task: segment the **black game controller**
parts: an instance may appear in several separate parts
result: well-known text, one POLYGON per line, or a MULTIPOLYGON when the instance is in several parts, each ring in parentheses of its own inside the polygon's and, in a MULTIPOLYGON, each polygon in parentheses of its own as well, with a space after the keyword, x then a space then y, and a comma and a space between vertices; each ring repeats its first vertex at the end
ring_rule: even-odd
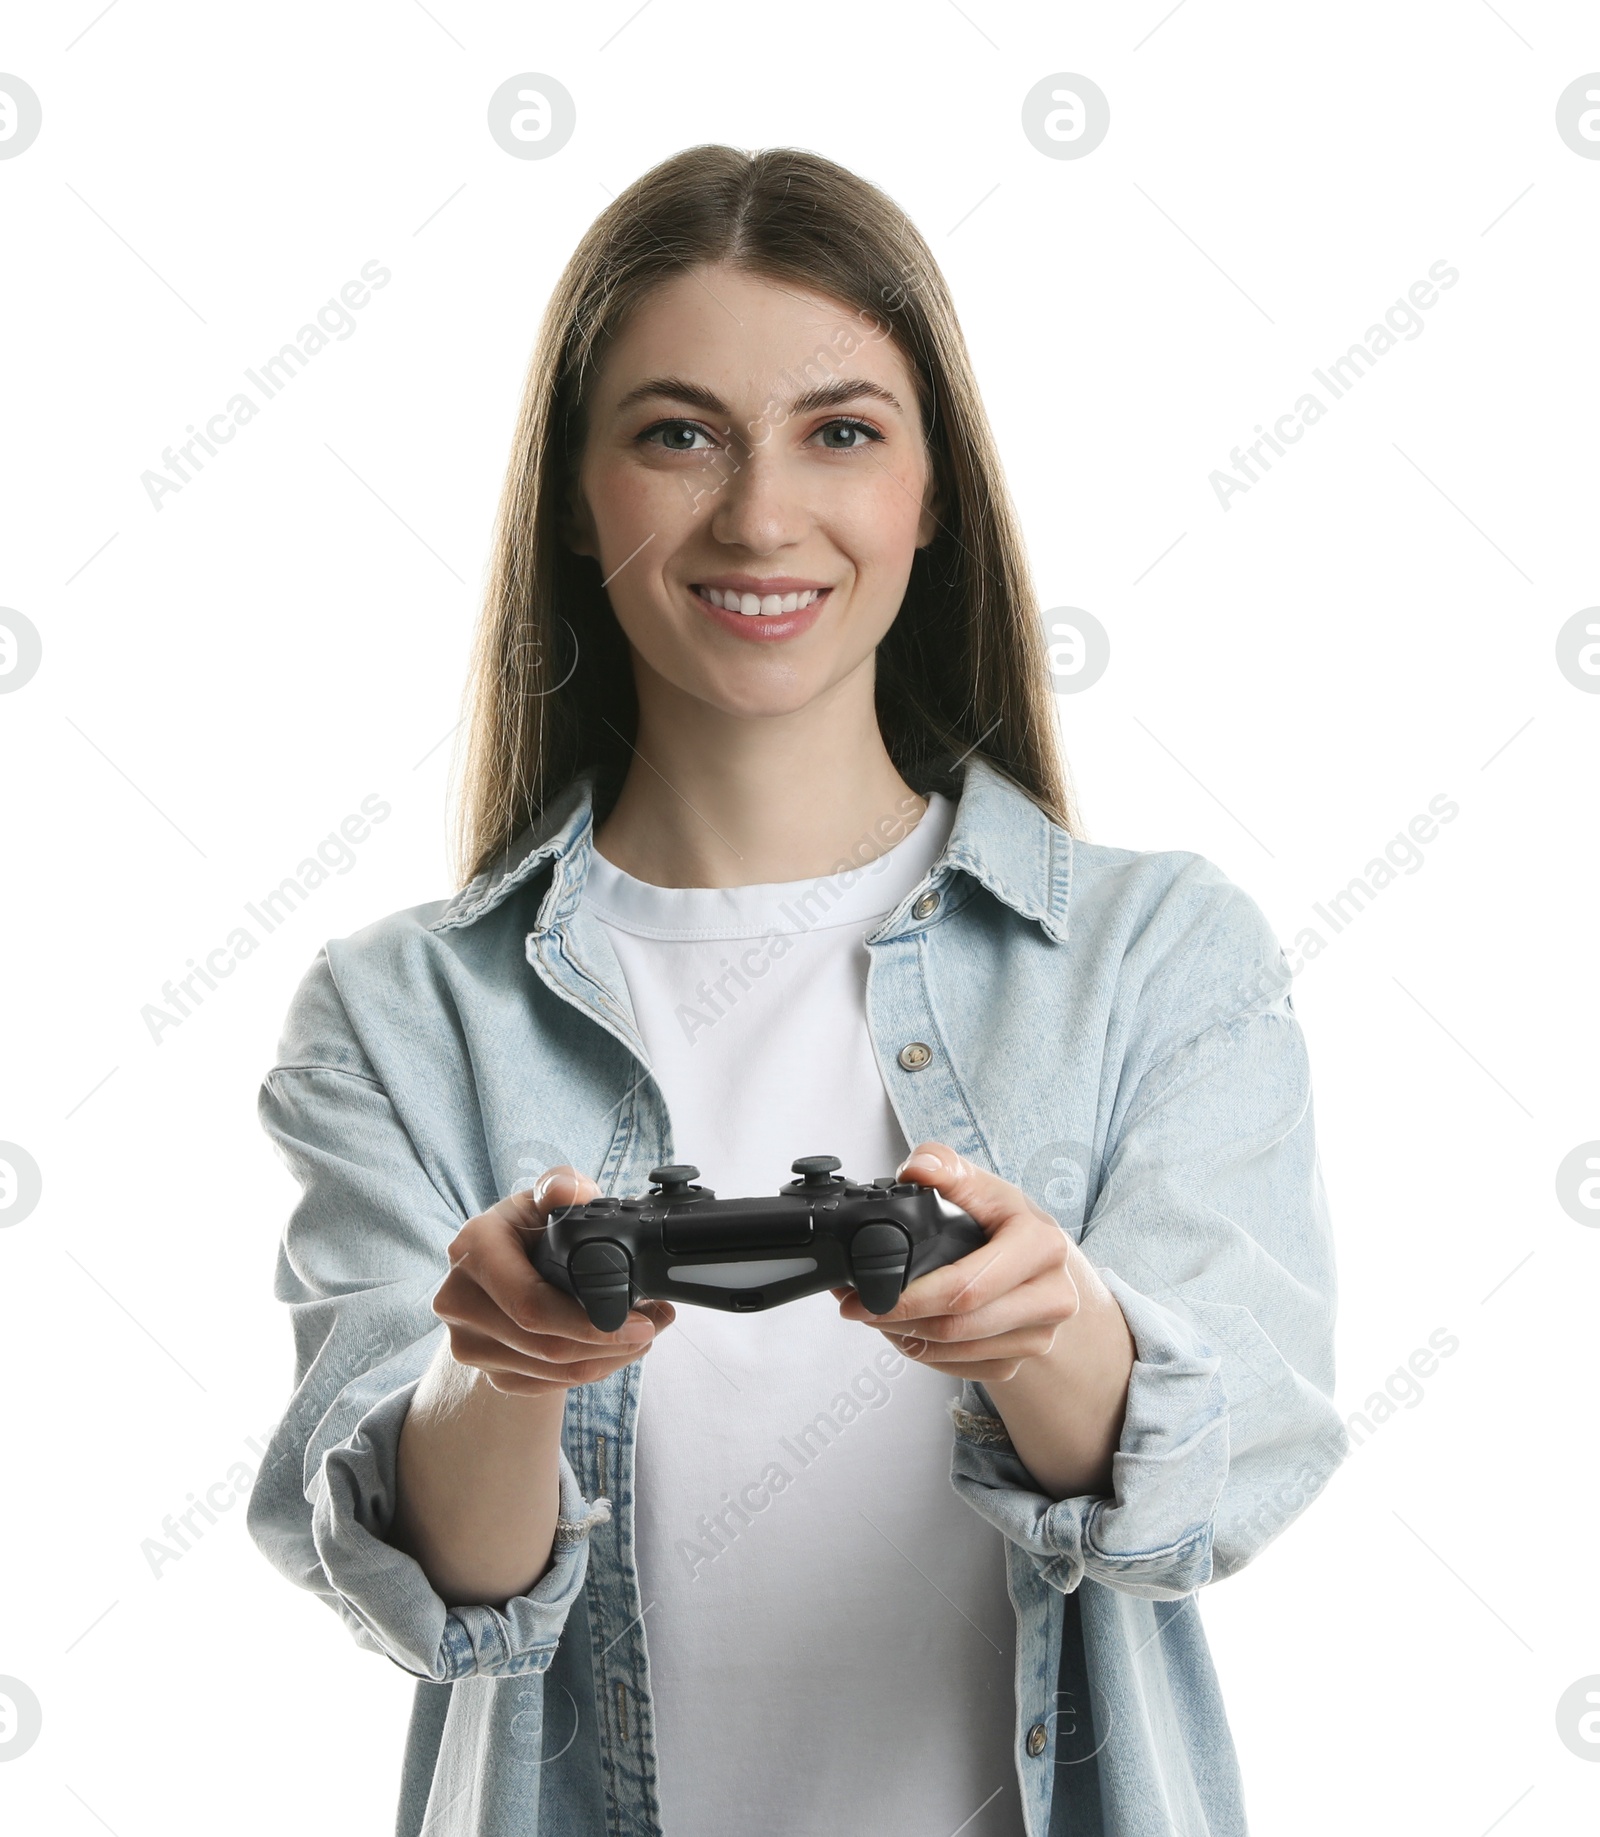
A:
POLYGON ((827 1289, 853 1285, 869 1313, 881 1315, 893 1309, 908 1281, 980 1248, 988 1239, 980 1226, 931 1188, 885 1177, 863 1186, 837 1176, 838 1158, 812 1155, 792 1162, 798 1178, 782 1187, 776 1197, 718 1201, 712 1190, 694 1184, 700 1170, 688 1164, 652 1169, 650 1195, 625 1198, 608 1196, 554 1209, 529 1254, 540 1275, 580 1301, 592 1324, 601 1331, 617 1331, 639 1298, 663 1299, 736 1312, 760 1311, 827 1289))

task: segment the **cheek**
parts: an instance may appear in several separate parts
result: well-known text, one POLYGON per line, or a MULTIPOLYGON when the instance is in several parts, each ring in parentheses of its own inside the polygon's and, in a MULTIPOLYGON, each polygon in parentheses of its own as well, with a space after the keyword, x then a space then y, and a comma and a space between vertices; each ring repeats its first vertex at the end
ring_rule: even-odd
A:
POLYGON ((694 518, 692 499, 679 476, 623 465, 598 467, 585 478, 585 493, 594 515, 603 548, 609 555, 627 555, 652 532, 658 536, 694 518))
POLYGON ((912 468, 891 472, 873 467, 869 480, 857 481, 849 494, 842 494, 834 507, 834 527, 842 541, 846 542, 860 565, 876 565, 894 568, 907 568, 916 543, 921 509, 921 476, 912 468))

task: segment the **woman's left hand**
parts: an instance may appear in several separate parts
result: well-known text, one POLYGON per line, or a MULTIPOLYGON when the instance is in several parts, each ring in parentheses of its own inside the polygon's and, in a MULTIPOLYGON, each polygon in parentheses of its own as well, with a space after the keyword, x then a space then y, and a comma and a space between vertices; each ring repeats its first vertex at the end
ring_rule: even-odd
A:
POLYGON ((1079 1313, 1083 1299, 1079 1282, 1099 1283, 1074 1243, 1054 1220, 1016 1186, 969 1164, 943 1143, 919 1144, 896 1176, 932 1187, 966 1212, 989 1234, 987 1245, 908 1284, 895 1308, 885 1315, 869 1314, 852 1288, 835 1289, 843 1318, 876 1326, 908 1357, 942 1372, 982 1382, 1011 1380, 1024 1362, 1050 1353, 1061 1328, 1079 1313))
POLYGON ((971 1215, 989 1236, 986 1245, 909 1283, 893 1311, 870 1315, 853 1289, 834 1289, 843 1318, 875 1326, 910 1359, 946 1374, 983 1383, 1021 1461, 1047 1495, 1058 1500, 1079 1495, 1111 1496, 1136 1347, 1119 1301, 1070 1236, 1017 1187, 968 1163, 943 1143, 919 1144, 899 1171, 900 1177, 930 1186, 971 1215))

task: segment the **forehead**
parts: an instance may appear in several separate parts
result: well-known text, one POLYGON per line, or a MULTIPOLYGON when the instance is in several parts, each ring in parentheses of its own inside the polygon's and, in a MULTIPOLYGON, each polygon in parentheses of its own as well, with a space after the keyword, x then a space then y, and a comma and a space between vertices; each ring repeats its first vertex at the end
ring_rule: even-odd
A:
POLYGON ((660 284, 638 305, 606 350, 600 364, 594 393, 597 403, 612 404, 643 378, 662 375, 680 376, 709 387, 731 405, 759 397, 763 404, 778 388, 784 401, 801 389, 839 374, 865 378, 889 388, 912 415, 916 393, 912 372, 881 324, 854 306, 788 281, 775 281, 722 266, 701 265, 660 284))

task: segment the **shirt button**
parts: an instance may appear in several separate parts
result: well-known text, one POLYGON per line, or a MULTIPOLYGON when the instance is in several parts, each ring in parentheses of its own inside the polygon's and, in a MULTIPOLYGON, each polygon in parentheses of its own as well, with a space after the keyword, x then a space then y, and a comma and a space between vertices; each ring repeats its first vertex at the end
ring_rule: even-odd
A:
POLYGON ((923 1069, 931 1062, 933 1055, 931 1048, 923 1042, 912 1042, 903 1047, 897 1056, 901 1067, 909 1071, 917 1071, 923 1069))
POLYGON ((912 910, 914 918, 920 919, 926 919, 935 912, 940 902, 940 894, 936 892, 929 892, 920 898, 915 904, 912 910))
POLYGON ((1047 1742, 1047 1732, 1044 1724, 1036 1723, 1029 1730, 1026 1737, 1026 1751, 1030 1758, 1036 1758, 1043 1753, 1047 1742))

